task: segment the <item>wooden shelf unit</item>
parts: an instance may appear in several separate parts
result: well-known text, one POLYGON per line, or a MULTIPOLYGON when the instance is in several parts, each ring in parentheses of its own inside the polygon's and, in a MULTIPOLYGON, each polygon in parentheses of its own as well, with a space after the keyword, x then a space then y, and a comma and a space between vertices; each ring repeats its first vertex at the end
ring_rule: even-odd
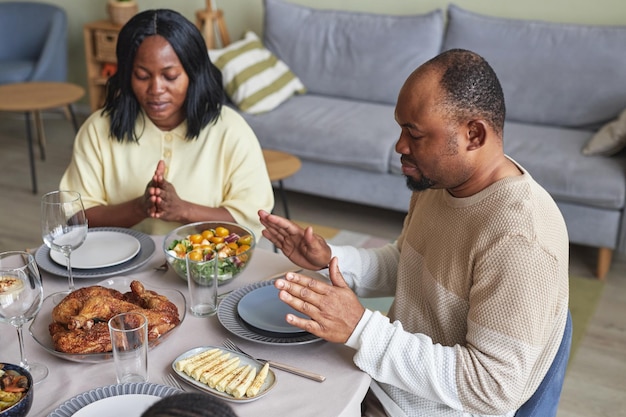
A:
POLYGON ((101 20, 85 24, 83 28, 86 63, 87 75, 87 87, 90 105, 92 112, 102 107, 105 99, 105 87, 108 77, 102 74, 105 64, 111 64, 116 65, 115 49, 117 41, 117 37, 122 26, 117 25, 107 20, 101 20))

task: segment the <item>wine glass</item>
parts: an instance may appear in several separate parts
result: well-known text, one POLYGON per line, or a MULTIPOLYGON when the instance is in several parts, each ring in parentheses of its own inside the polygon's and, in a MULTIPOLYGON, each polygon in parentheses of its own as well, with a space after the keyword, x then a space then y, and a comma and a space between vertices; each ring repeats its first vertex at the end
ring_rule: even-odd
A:
POLYGON ((41 382, 48 374, 48 369, 45 365, 38 363, 28 363, 24 351, 24 345, 22 328, 24 324, 33 319, 42 306, 43 298, 43 289, 40 274, 34 257, 27 252, 18 251, 0 252, 0 321, 16 326, 20 352, 20 365, 31 373, 34 383, 41 382))
POLYGON ((46 194, 42 197, 41 210, 41 226, 43 241, 50 249, 60 252, 65 256, 68 275, 69 292, 74 291, 75 287, 72 273, 71 260, 71 253, 83 243, 86 237, 88 229, 87 221, 81 197, 79 193, 74 191, 54 191, 46 194))

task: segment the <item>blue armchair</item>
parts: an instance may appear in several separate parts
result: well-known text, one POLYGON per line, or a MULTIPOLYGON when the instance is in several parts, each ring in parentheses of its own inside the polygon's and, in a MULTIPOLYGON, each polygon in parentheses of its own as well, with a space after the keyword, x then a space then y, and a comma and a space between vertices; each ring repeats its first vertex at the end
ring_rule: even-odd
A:
POLYGON ((0 2, 0 84, 4 84, 28 81, 67 81, 67 15, 63 9, 51 4, 31 2, 0 2))

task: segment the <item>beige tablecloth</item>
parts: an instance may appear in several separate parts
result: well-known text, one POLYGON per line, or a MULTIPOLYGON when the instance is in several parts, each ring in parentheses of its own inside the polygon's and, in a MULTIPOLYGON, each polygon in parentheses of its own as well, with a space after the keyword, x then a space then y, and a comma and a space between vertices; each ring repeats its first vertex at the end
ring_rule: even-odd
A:
MULTIPOLYGON (((358 369, 352 362, 353 351, 347 347, 322 341, 301 345, 274 346, 247 341, 232 334, 221 326, 217 317, 197 318, 188 313, 183 322, 169 338, 149 352, 149 382, 162 384, 164 375, 169 372, 172 361, 183 352, 198 346, 220 346, 225 338, 231 338, 245 350, 262 358, 273 359, 325 375, 327 379, 322 384, 275 369, 277 384, 271 392, 255 401, 242 404, 231 403, 239 417, 280 416, 316 417, 323 416, 360 416, 360 404, 368 389, 370 377, 358 369)), ((43 417, 54 411, 60 404, 76 395, 94 388, 115 383, 115 373, 110 361, 99 364, 74 363, 51 355, 38 345, 29 334, 28 323, 25 327, 25 348, 28 361, 45 363, 50 371, 47 378, 35 386, 34 403, 29 416, 43 417)), ((220 292, 238 288, 252 282, 262 281, 271 276, 294 267, 288 259, 270 251, 257 248, 249 266, 235 281, 220 288, 220 292)), ((177 289, 187 296, 186 282, 181 279, 172 271, 159 272, 154 269, 165 261, 161 249, 162 237, 154 237, 156 250, 149 262, 138 270, 126 274, 150 285, 177 289)), ((19 363, 19 353, 15 329, 9 325, 0 323, 0 360, 12 363, 19 363)), ((67 277, 53 276, 42 271, 45 295, 67 289, 67 277)), ((103 279, 75 279, 77 288, 94 284, 103 279)))

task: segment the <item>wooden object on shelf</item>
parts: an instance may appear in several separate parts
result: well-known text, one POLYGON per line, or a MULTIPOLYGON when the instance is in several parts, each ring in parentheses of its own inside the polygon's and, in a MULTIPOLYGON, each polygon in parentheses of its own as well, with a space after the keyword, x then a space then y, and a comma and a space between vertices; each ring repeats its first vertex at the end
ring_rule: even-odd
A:
POLYGON ((107 11, 109 15, 111 22, 117 25, 122 26, 128 22, 138 11, 138 6, 135 0, 130 0, 123 1, 115 0, 109 0, 107 4, 107 11))
POLYGON ((118 34, 122 27, 108 20, 101 20, 85 24, 83 29, 87 74, 87 87, 91 111, 95 111, 103 106, 106 92, 106 82, 111 73, 111 69, 116 67, 117 62, 115 52, 118 34))
POLYGON ((208 49, 214 49, 219 46, 223 47, 230 44, 230 39, 223 16, 222 10, 218 9, 213 9, 211 0, 206 0, 206 9, 196 11, 196 25, 203 35, 208 49), (215 29, 217 26, 217 32, 220 38, 220 46, 216 42, 215 36, 216 32, 215 29))

